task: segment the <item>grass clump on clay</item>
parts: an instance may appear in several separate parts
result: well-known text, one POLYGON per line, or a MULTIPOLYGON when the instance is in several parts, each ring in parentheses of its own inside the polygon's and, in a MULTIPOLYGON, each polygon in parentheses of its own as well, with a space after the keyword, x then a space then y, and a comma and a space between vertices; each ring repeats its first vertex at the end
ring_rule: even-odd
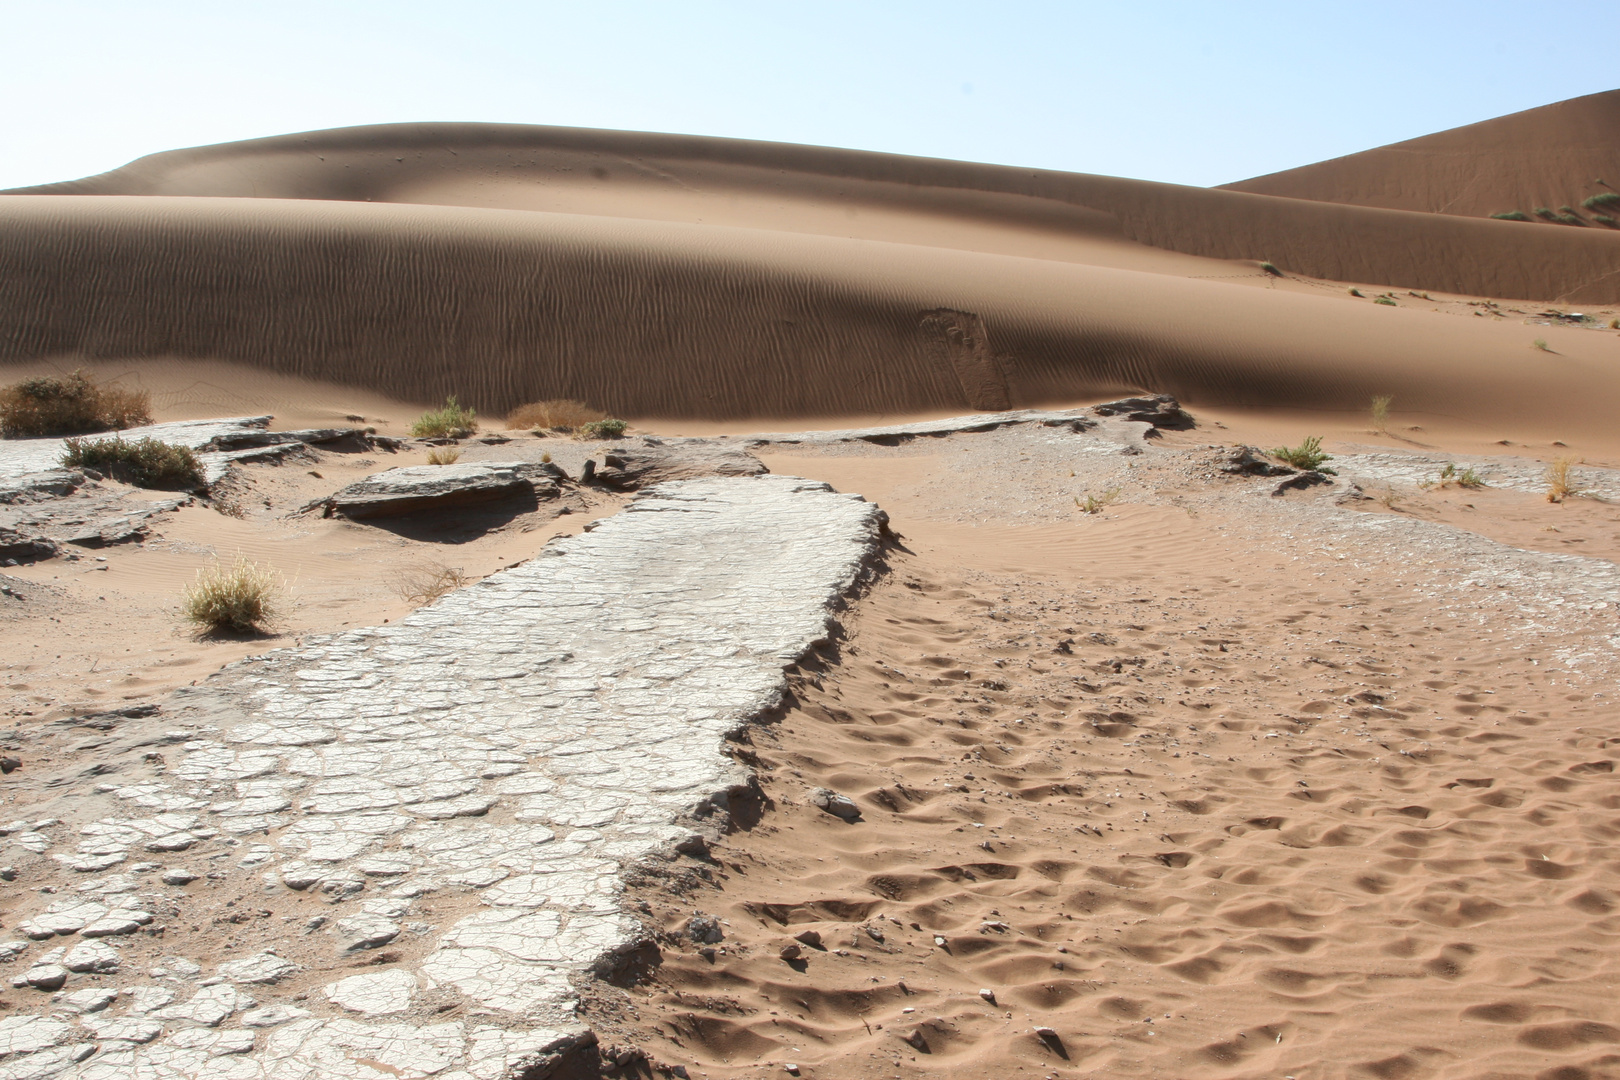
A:
POLYGON ((410 428, 411 436, 419 438, 465 438, 477 430, 476 412, 472 409, 461 407, 458 403, 456 397, 452 395, 446 399, 446 403, 442 408, 424 413, 410 428))
POLYGON ((67 440, 61 462, 65 467, 91 469, 138 487, 167 490, 195 490, 206 486, 200 462, 191 448, 147 437, 137 440, 126 440, 119 436, 97 439, 74 438, 67 440))
POLYGON ((263 632, 279 613, 279 599, 284 586, 279 574, 268 568, 263 568, 240 555, 228 566, 217 562, 211 567, 199 570, 195 582, 186 588, 183 595, 182 611, 186 619, 207 631, 240 633, 263 632))
POLYGON ((1102 509, 1114 503, 1120 494, 1120 488, 1115 487, 1105 491, 1100 495, 1087 494, 1083 501, 1077 496, 1074 500, 1078 508, 1083 512, 1089 514, 1099 513, 1102 509))
POLYGON ((461 449, 454 447, 444 447, 430 450, 427 455, 427 464, 439 466, 453 464, 461 458, 461 449))
POLYGON ((578 428, 579 437, 585 439, 614 439, 622 437, 628 426, 626 421, 618 419, 603 419, 584 424, 578 428))
POLYGON ((152 423, 149 396, 146 392, 93 384, 82 372, 77 370, 66 376, 27 379, 0 389, 0 436, 11 438, 19 437, 72 435, 127 428, 152 423))
POLYGON ((595 409, 580 401, 569 399, 554 399, 522 405, 512 410, 506 417, 505 425, 508 430, 526 429, 545 430, 573 430, 590 423, 609 419, 608 414, 595 409))
POLYGON ((1567 457, 1559 457, 1549 464, 1546 475, 1546 498, 1548 502, 1561 503, 1580 492, 1575 489, 1572 472, 1574 460, 1567 457))
POLYGON ((1443 488, 1453 486, 1468 489, 1476 489, 1486 486, 1483 479, 1472 466, 1460 470, 1452 463, 1447 463, 1440 475, 1439 486, 1443 488))
POLYGON ((1312 436, 1304 439, 1299 447, 1291 448, 1285 446, 1274 448, 1271 452, 1272 456, 1293 467, 1304 470, 1331 473, 1332 470, 1322 468, 1322 463, 1333 459, 1330 455, 1321 450, 1321 437, 1312 436))

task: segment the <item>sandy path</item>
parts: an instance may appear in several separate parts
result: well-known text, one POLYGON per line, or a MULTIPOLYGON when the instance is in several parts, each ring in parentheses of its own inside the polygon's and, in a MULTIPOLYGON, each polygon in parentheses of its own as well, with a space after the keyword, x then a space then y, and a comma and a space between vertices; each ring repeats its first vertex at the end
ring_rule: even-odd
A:
POLYGON ((708 1077, 769 1077, 790 1061, 806 1076, 1608 1076, 1620 1028, 1611 1003, 1620 883, 1608 854, 1614 840, 1614 564, 1524 551, 1440 523, 1334 507, 1334 493, 1270 498, 1262 482, 1220 478, 1204 450, 1092 455, 1073 437, 1024 432, 962 437, 893 449, 795 450, 767 461, 881 496, 908 548, 845 623, 847 635, 796 678, 796 707, 755 741, 772 810, 687 873, 642 891, 672 936, 655 982, 596 1005, 608 1034, 708 1077), (712 962, 677 934, 696 909, 728 920, 712 962), (808 805, 807 790, 824 784, 857 798, 865 820, 850 826, 808 805), (1120 484, 1122 504, 1098 516, 1076 515, 1068 494, 1120 484), (777 953, 805 928, 825 942, 790 966, 777 953))

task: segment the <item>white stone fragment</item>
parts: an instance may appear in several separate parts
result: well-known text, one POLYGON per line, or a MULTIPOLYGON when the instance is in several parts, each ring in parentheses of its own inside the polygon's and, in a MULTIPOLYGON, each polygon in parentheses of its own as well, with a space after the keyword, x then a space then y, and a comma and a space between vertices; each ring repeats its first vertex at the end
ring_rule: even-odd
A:
POLYGON ((123 991, 129 998, 129 1010, 132 1014, 141 1015, 153 1012, 171 1003, 177 995, 172 988, 163 986, 140 986, 123 991))
POLYGON ((120 962, 118 952, 111 946, 103 941, 91 940, 76 944, 66 952, 61 961, 62 966, 71 972, 82 973, 111 974, 117 972, 120 962))
POLYGON ((98 1012, 108 1007, 118 996, 118 991, 103 987, 80 990, 61 995, 56 1004, 75 1013, 89 1013, 98 1012))
POLYGON ((296 965, 270 952, 262 952, 252 956, 222 964, 216 969, 219 975, 230 982, 245 984, 273 983, 296 970, 296 965))
POLYGON ((417 986, 416 978, 409 973, 398 968, 382 972, 350 976, 326 986, 324 992, 328 1000, 345 1009, 370 1016, 388 1015, 406 1011, 417 986))
POLYGON ((311 1015, 308 1011, 295 1006, 280 1004, 273 1004, 264 1007, 250 1010, 242 1013, 238 1020, 246 1027, 253 1028, 275 1027, 296 1020, 305 1018, 311 1015))

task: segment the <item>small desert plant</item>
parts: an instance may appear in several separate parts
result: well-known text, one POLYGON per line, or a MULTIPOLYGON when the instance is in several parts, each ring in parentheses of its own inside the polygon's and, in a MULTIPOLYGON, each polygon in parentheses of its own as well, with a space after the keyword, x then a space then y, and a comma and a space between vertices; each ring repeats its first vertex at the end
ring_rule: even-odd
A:
POLYGON ((1374 303, 1389 306, 1398 306, 1397 302, 1392 298, 1384 296, 1375 297, 1374 303))
POLYGON ((512 410, 506 417, 505 425, 508 430, 521 429, 554 429, 573 430, 588 423, 609 419, 608 414, 599 411, 580 401, 568 399, 555 399, 526 404, 512 410))
POLYGON ((1384 508, 1393 511, 1397 509, 1399 503, 1403 496, 1398 492, 1392 484, 1387 483, 1377 493, 1374 497, 1384 508))
POLYGON ((1611 228, 1620 223, 1614 217, 1602 214, 1594 214, 1592 220, 1597 223, 1611 228))
POLYGON ((145 392, 92 384, 82 372, 77 370, 61 378, 44 377, 25 380, 0 389, 0 436, 15 437, 69 435, 125 428, 151 423, 149 395, 145 392))
POLYGON ((1459 471, 1454 463, 1448 463, 1440 473, 1439 487, 1454 486, 1469 489, 1475 489, 1485 486, 1485 482, 1473 467, 1467 467, 1459 471))
POLYGON ((393 589, 406 603, 419 604, 430 604, 448 593, 469 584, 472 579, 460 569, 433 562, 424 563, 406 567, 397 573, 392 582, 393 589))
POLYGON ((1603 192, 1586 198, 1581 204, 1585 209, 1592 210, 1613 207, 1620 208, 1620 193, 1610 192, 1603 192))
POLYGON ((1360 291, 1360 290, 1354 287, 1350 287, 1348 291, 1351 296, 1359 298, 1365 296, 1360 291))
POLYGON ((1389 408, 1393 400, 1393 395, 1378 395, 1371 398, 1370 411, 1375 431, 1381 434, 1387 433, 1387 429, 1389 414, 1389 408))
POLYGON ((1568 457, 1559 457, 1549 464, 1546 474, 1547 491, 1546 498, 1549 502, 1560 503, 1579 493, 1574 487, 1574 481, 1572 471, 1575 461, 1568 457))
POLYGON ((1533 213, 1537 216, 1549 221, 1556 220, 1557 216, 1555 212, 1549 207, 1535 207, 1533 213))
POLYGON ((1533 340, 1532 347, 1538 351, 1549 352, 1551 351, 1549 344, 1545 339, 1538 338, 1533 340))
POLYGON ((1560 223, 1568 225, 1585 225, 1584 220, 1572 212, 1567 213, 1561 213, 1556 216, 1556 220, 1560 223))
POLYGON ((477 430, 476 414, 473 409, 460 407, 452 394, 441 409, 426 412, 410 427, 410 434, 415 438, 465 438, 477 430))
POLYGON ((1498 220, 1521 221, 1528 221, 1532 219, 1522 211, 1516 210, 1506 211, 1506 212, 1495 213, 1489 216, 1498 220))
POLYGON ((461 453, 460 449, 455 447, 444 447, 430 450, 427 455, 427 464, 440 466, 452 464, 459 460, 461 453))
POLYGON ((1274 448, 1271 452, 1272 456, 1289 465, 1302 470, 1332 473, 1334 470, 1322 468, 1322 463, 1333 458, 1322 450, 1320 437, 1312 436, 1304 439, 1299 447, 1289 448, 1285 446, 1274 448))
POLYGON ((264 630, 279 612, 278 601, 284 585, 280 575, 268 568, 262 568, 240 554, 229 567, 216 561, 213 566, 198 571, 195 582, 184 590, 182 609, 185 617, 205 630, 244 633, 264 630))
POLYGON ((61 463, 69 468, 90 468, 139 487, 171 490, 195 490, 206 486, 201 466, 193 449, 182 445, 166 443, 150 437, 129 441, 115 437, 95 440, 76 438, 67 440, 61 463))
POLYGON ((1608 324, 1608 328, 1613 329, 1620 329, 1620 318, 1612 318, 1608 324))
POLYGON ((1107 490, 1098 495, 1087 494, 1083 501, 1077 496, 1074 500, 1076 505, 1083 513, 1094 514, 1099 512, 1105 507, 1114 503, 1120 495, 1120 487, 1115 487, 1107 490))
POLYGON ((626 421, 618 419, 604 419, 587 423, 579 427, 578 433, 581 438, 588 439, 613 439, 621 437, 624 433, 628 426, 626 421))
POLYGON ((1269 261, 1263 261, 1259 263, 1259 268, 1268 275, 1278 277, 1283 276, 1281 271, 1276 265, 1269 261))

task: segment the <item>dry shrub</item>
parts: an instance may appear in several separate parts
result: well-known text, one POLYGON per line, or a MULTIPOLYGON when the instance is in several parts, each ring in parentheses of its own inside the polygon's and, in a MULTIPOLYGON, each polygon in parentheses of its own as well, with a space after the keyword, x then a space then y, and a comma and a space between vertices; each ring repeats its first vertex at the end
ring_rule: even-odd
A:
POLYGON ((461 453, 460 449, 455 447, 446 447, 430 450, 427 455, 427 464, 432 465, 448 465, 453 464, 460 459, 461 453))
POLYGON ((182 609, 185 617, 205 630, 243 633, 263 631, 279 613, 279 600, 285 585, 280 575, 268 567, 261 567, 239 554, 229 567, 217 562, 211 567, 199 570, 195 582, 184 591, 182 609))
POLYGON ((36 437, 80 434, 138 426, 152 422, 149 395, 145 392, 118 387, 94 385, 80 370, 66 376, 28 379, 0 389, 0 437, 36 437))
POLYGON ((1561 457, 1554 460, 1548 467, 1546 475, 1547 488, 1546 497, 1548 501, 1558 503, 1578 493, 1573 486, 1572 468, 1575 463, 1573 459, 1566 457, 1561 457))
POLYGON ((466 438, 477 430, 476 412, 472 409, 460 406, 455 396, 449 396, 443 408, 425 413, 413 423, 410 429, 411 436, 419 438, 466 438))
POLYGON ((1117 487, 1108 489, 1099 495, 1087 494, 1083 502, 1078 496, 1074 498, 1075 504, 1083 513, 1096 514, 1106 507, 1113 504, 1119 497, 1121 489, 1117 487))
POLYGON ((395 575, 392 583, 393 591, 408 603, 423 605, 432 603, 450 592, 470 584, 472 580, 461 568, 456 568, 433 562, 425 562, 405 567, 395 575))
POLYGON ((128 441, 119 436, 94 440, 75 438, 67 439, 60 463, 71 468, 89 468, 110 475, 117 480, 145 488, 169 490, 199 490, 206 486, 201 464, 192 448, 183 445, 167 443, 150 437, 128 441))
POLYGON ((555 399, 522 405, 512 410, 507 416, 505 425, 508 430, 523 429, 561 429, 572 430, 593 422, 607 420, 609 415, 594 409, 580 401, 568 399, 555 399))

